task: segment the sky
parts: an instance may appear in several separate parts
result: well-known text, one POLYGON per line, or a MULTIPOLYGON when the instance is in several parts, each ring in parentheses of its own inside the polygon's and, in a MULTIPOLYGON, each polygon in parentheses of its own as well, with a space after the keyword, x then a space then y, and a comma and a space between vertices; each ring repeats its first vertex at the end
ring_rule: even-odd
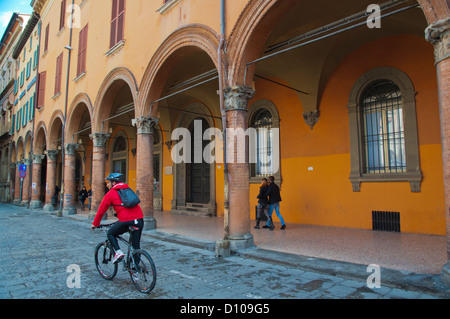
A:
POLYGON ((12 16, 13 12, 17 12, 30 14, 32 13, 31 0, 0 0, 0 39, 1 39, 12 16))

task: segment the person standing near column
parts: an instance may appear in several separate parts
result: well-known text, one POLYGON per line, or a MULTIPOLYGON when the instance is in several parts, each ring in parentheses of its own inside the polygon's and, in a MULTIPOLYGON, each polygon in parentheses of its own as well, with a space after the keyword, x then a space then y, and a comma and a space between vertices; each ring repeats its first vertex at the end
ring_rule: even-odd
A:
POLYGON ((281 200, 280 190, 279 186, 274 182, 275 178, 271 175, 268 179, 269 185, 268 190, 267 190, 265 195, 268 196, 269 200, 269 217, 267 225, 263 227, 266 228, 270 228, 270 222, 272 215, 274 209, 282 225, 280 229, 282 229, 282 230, 286 228, 285 222, 279 210, 280 203, 282 199, 281 200))

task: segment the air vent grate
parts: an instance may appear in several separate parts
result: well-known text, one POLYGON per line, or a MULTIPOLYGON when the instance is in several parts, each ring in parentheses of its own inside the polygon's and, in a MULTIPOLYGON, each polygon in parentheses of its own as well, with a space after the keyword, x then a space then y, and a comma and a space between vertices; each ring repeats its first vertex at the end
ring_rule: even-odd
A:
POLYGON ((372 218, 373 230, 376 231, 399 232, 400 232, 400 212, 380 211, 372 211, 372 218))

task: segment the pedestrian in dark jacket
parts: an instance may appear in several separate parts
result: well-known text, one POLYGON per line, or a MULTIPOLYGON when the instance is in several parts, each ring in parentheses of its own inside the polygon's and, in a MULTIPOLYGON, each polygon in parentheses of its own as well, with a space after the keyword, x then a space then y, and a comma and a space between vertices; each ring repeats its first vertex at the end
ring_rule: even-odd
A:
MULTIPOLYGON (((263 216, 264 213, 270 221, 272 231, 274 227, 270 217, 268 214, 269 209, 267 196, 265 196, 265 194, 268 188, 268 182, 267 178, 263 178, 261 184, 259 194, 257 195, 258 201, 256 219, 256 224, 255 229, 260 229, 259 224, 263 216)), ((262 227, 265 228, 265 226, 262 227)))
POLYGON ((83 186, 81 191, 79 193, 79 198, 81 202, 82 205, 81 210, 83 211, 85 207, 85 200, 89 197, 88 194, 88 193, 85 186, 83 186))
MULTIPOLYGON (((274 209, 281 223, 282 224, 281 229, 285 229, 286 227, 284 220, 279 210, 279 202, 281 202, 281 200, 280 189, 278 185, 274 183, 275 178, 272 176, 268 177, 269 182, 269 186, 265 194, 268 198, 269 210, 269 216, 271 217, 274 209)), ((270 226, 269 219, 268 222, 265 228, 269 228, 270 226)))

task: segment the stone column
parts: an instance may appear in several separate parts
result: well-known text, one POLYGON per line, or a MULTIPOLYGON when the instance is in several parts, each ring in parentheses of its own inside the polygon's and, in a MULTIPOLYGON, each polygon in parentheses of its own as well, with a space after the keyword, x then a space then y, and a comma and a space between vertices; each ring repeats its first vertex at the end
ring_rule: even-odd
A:
POLYGON ((18 161, 16 162, 15 175, 15 184, 14 189, 15 187, 14 202, 12 202, 16 205, 19 205, 21 201, 21 178, 19 175, 19 166, 23 164, 23 161, 18 161))
POLYGON ((441 273, 441 280, 446 284, 450 286, 450 18, 439 21, 429 26, 425 32, 427 41, 433 44, 435 49, 435 63, 437 71, 437 76, 439 99, 441 137, 442 145, 443 167, 444 190, 445 200, 445 210, 447 233, 447 262, 444 266, 441 273))
POLYGON ((242 249, 254 246, 253 237, 250 231, 249 183, 248 145, 245 143, 237 143, 246 137, 238 135, 245 132, 248 127, 248 115, 247 104, 249 99, 253 96, 254 92, 251 88, 234 86, 236 87, 226 88, 224 92, 225 98, 225 105, 227 124, 226 145, 228 172, 229 214, 228 218, 225 218, 225 239, 229 240, 231 250, 242 249))
POLYGON ((106 142, 110 135, 106 133, 95 133, 90 135, 90 137, 93 141, 93 151, 92 176, 92 192, 91 213, 94 217, 98 209, 105 194, 105 148, 106 142))
POLYGON ((151 117, 140 117, 132 120, 132 124, 137 127, 137 147, 136 154, 137 158, 136 160, 137 172, 136 191, 141 201, 140 206, 143 211, 144 219, 144 230, 156 229, 156 221, 153 214, 153 164, 153 143, 154 127, 158 124, 159 119, 151 117))
POLYGON ((28 206, 28 205, 30 198, 30 176, 32 168, 32 160, 30 159, 24 159, 24 163, 27 167, 26 175, 23 179, 22 188, 22 198, 20 204, 20 206, 28 206))
POLYGON ((77 144, 66 144, 65 147, 64 173, 64 195, 63 212, 63 216, 71 215, 76 214, 76 209, 77 193, 75 181, 76 155, 76 151, 79 145, 77 144))
POLYGON ((42 163, 42 161, 45 157, 45 155, 39 155, 41 154, 35 155, 33 153, 32 158, 32 164, 33 162, 32 171, 32 183, 30 208, 33 209, 39 209, 43 207, 43 203, 40 201, 41 191, 42 191, 41 186, 42 163))
POLYGON ((15 162, 11 162, 9 167, 10 167, 9 175, 10 174, 9 182, 10 188, 9 186, 10 191, 10 195, 9 200, 11 202, 14 200, 15 196, 15 180, 16 164, 15 162))
POLYGON ((55 188, 56 170, 58 155, 59 150, 47 150, 47 170, 46 183, 45 200, 44 211, 54 211, 55 209, 52 203, 52 198, 55 194, 55 188))

